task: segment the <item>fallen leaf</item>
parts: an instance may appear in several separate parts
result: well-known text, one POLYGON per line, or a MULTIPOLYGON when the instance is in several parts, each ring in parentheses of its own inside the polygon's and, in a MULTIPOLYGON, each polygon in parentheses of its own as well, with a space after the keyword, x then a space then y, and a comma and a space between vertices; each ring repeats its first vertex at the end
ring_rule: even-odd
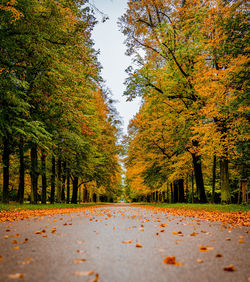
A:
POLYGON ((25 265, 27 264, 29 264, 34 260, 32 258, 26 258, 21 262, 19 263, 25 265))
POLYGON ((199 259, 196 259, 196 262, 199 263, 203 263, 203 260, 199 259))
POLYGON ((11 248, 14 250, 19 250, 20 247, 18 246, 11 248))
POLYGON ((199 234, 195 232, 194 232, 189 235, 191 236, 195 236, 199 234))
POLYGON ((137 242, 136 247, 140 248, 144 247, 140 244, 138 243, 137 242))
POLYGON ((20 279, 24 278, 24 274, 22 273, 17 273, 13 274, 10 274, 8 275, 9 279, 20 279))
POLYGON ((28 238, 25 238, 23 243, 27 243, 28 242, 28 238))
POLYGON ((79 249, 75 252, 80 253, 85 253, 85 250, 79 250, 79 249))
POLYGON ((42 237, 47 237, 46 233, 45 235, 44 233, 42 237))
POLYGON ((231 238, 225 238, 226 241, 231 241, 231 238))
POLYGON ((18 244, 17 240, 13 240, 12 243, 13 244, 18 244))
POLYGON ((240 243, 245 243, 245 241, 241 239, 237 241, 240 243))
POLYGON ((83 271, 75 272, 75 275, 80 276, 89 276, 94 274, 94 271, 92 270, 90 271, 83 271))
POLYGON ((130 240, 124 241, 126 240, 122 241, 122 243, 132 243, 132 240, 130 240))
POLYGON ((216 257, 222 257, 222 254, 218 254, 220 253, 216 254, 216 257))
POLYGON ((37 234, 41 234, 43 232, 39 231, 36 231, 33 233, 37 234))
POLYGON ((4 260, 3 259, 1 255, 0 257, 0 261, 4 260))
POLYGON ((207 247, 203 246, 200 248, 201 253, 202 252, 208 252, 208 251, 207 247))
POLYGON ((167 256, 163 261, 164 264, 179 265, 184 265, 176 261, 176 257, 174 256, 167 256))
POLYGON ((233 272, 237 271, 236 270, 232 264, 228 266, 223 268, 224 271, 233 272))
POLYGON ((86 261, 86 259, 75 259, 74 262, 77 263, 82 263, 86 261))
POLYGON ((164 232, 166 230, 162 229, 161 228, 160 232, 164 232))
POLYGON ((99 280, 99 274, 96 274, 96 275, 95 279, 89 280, 89 282, 98 282, 99 280))

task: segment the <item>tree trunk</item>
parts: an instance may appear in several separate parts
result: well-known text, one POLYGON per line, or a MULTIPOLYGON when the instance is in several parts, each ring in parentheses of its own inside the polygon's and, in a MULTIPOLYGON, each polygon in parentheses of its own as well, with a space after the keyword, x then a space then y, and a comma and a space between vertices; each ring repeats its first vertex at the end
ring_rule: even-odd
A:
POLYGON ((62 189, 61 198, 62 202, 65 202, 65 186, 66 178, 67 170, 66 163, 64 160, 63 165, 62 180, 62 189))
POLYGON ((184 202, 184 179, 179 179, 178 182, 178 202, 184 202))
POLYGON ((173 188, 174 184, 172 182, 170 185, 171 194, 170 197, 171 195, 170 199, 170 203, 174 203, 174 186, 173 188))
POLYGON ((55 200, 55 179, 56 167, 56 163, 55 158, 56 157, 52 156, 52 167, 51 182, 51 194, 50 203, 53 204, 54 204, 55 200))
POLYGON ((201 156, 194 154, 192 154, 193 162, 194 171, 195 175, 196 185, 198 193, 199 201, 201 203, 205 203, 207 202, 204 185, 202 170, 201 161, 201 156))
POLYGON ((72 196, 71 203, 76 204, 77 204, 77 200, 78 184, 78 177, 74 177, 73 182, 73 191, 72 196))
POLYGON ((61 202, 62 194, 62 183, 61 178, 62 170, 61 159, 59 156, 57 164, 57 202, 61 203, 59 202, 61 202))
POLYGON ((159 192, 158 191, 154 192, 156 193, 156 201, 158 204, 159 200, 159 192))
POLYGON ((44 151, 45 150, 42 150, 41 159, 42 175, 42 204, 46 204, 47 196, 47 185, 46 168, 46 155, 44 151))
POLYGON ((194 203, 194 179, 193 170, 192 173, 191 178, 192 192, 192 203, 194 203))
POLYGON ((189 190, 189 176, 187 173, 186 178, 186 194, 185 192, 186 196, 185 201, 188 202, 189 200, 189 193, 190 195, 189 190))
POLYGON ((83 202, 86 203, 87 201, 87 187, 88 186, 84 185, 83 194, 83 202))
POLYGON ((215 195, 215 191, 216 175, 216 155, 214 155, 213 160, 213 164, 212 179, 212 200, 211 198, 212 203, 214 203, 215 195))
POLYGON ((175 180, 173 186, 174 186, 173 189, 174 190, 173 193, 173 202, 176 203, 178 202, 178 197, 179 199, 178 192, 178 180, 175 180))
POLYGON ((37 144, 32 144, 30 155, 31 159, 31 173, 30 171, 31 179, 31 203, 33 204, 37 204, 37 198, 38 180, 38 167, 37 150, 37 144))
POLYGON ((230 189, 229 182, 229 174, 228 163, 228 159, 226 158, 221 158, 220 161, 220 174, 221 192, 221 202, 224 203, 230 203, 231 201, 230 189))
POLYGON ((3 145, 3 153, 2 157, 3 165, 3 197, 2 202, 5 203, 9 203, 9 176, 10 158, 10 151, 9 142, 8 138, 4 138, 3 145))
POLYGON ((71 203, 70 202, 70 173, 68 169, 67 171, 67 204, 71 203))
POLYGON ((19 165, 20 163, 19 170, 19 181, 18 196, 18 200, 20 204, 23 204, 24 198, 24 193, 25 179, 25 175, 24 158, 23 144, 23 140, 24 139, 20 138, 19 145, 19 165))
POLYGON ((81 201, 81 184, 78 189, 78 202, 80 205, 81 201))

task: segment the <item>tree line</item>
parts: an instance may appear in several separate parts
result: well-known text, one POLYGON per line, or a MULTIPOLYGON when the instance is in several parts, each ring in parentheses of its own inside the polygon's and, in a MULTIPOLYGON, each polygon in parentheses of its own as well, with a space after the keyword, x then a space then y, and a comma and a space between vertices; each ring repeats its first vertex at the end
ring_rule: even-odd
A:
POLYGON ((101 66, 97 60, 98 52, 94 50, 91 35, 93 29, 97 21, 95 17, 93 8, 84 0, 3 0, 0 5, 0 139, 2 187, 2 202, 7 203, 11 200, 17 200, 21 203, 29 199, 31 203, 62 202, 75 203, 79 200, 83 201, 104 201, 111 200, 120 194, 120 166, 118 160, 118 149, 117 141, 119 121, 109 91, 105 89, 100 73, 101 66), (83 195, 79 198, 79 189, 83 189, 83 195))
POLYGON ((129 0, 127 12, 119 20, 121 30, 126 37, 127 54, 133 57, 137 68, 127 68, 128 77, 126 83, 127 88, 125 93, 129 101, 138 96, 142 97, 142 105, 139 112, 130 123, 128 136, 123 140, 127 150, 126 167, 126 196, 135 200, 183 202, 184 201, 205 203, 206 201, 228 203, 236 201, 239 179, 247 179, 249 171, 248 137, 249 123, 248 101, 249 75, 248 44, 249 40, 249 17, 246 1, 232 0, 180 0, 141 0, 137 1, 129 0))

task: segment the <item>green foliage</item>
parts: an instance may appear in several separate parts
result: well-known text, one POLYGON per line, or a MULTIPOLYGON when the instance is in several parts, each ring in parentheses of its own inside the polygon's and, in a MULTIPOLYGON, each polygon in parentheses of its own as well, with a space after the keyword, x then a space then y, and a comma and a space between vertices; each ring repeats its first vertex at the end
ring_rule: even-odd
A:
MULTIPOLYGON (((16 21, 11 21, 11 17, 3 17, 2 14, 6 14, 5 5, 0 11, 0 47, 2 51, 0 55, 0 89, 1 93, 0 102, 1 107, 0 116, 0 132, 1 148, 5 154, 24 154, 25 159, 33 147, 33 154, 24 169, 31 171, 31 199, 39 199, 40 183, 38 176, 43 174, 43 185, 46 189, 49 184, 53 184, 53 177, 56 178, 57 200, 63 202, 62 183, 65 187, 66 175, 71 182, 75 177, 79 177, 79 185, 90 183, 89 194, 111 192, 115 195, 119 185, 119 177, 120 169, 117 156, 119 151, 116 146, 117 118, 101 89, 100 65, 97 60, 97 53, 93 48, 91 33, 96 21, 93 11, 89 7, 87 1, 21 0, 15 3, 15 11, 19 11, 21 16, 16 16, 16 21), (11 147, 10 151, 2 146, 4 140, 8 140, 11 147), (56 161, 56 174, 51 170, 53 156, 56 161), (46 168, 42 169, 39 158, 43 155, 46 168), (18 147, 21 139, 24 144, 22 153, 18 147), (63 169, 59 167, 63 163, 63 169)), ((5 163, 9 164, 7 155, 5 163)), ((18 162, 16 157, 13 162, 18 162)))

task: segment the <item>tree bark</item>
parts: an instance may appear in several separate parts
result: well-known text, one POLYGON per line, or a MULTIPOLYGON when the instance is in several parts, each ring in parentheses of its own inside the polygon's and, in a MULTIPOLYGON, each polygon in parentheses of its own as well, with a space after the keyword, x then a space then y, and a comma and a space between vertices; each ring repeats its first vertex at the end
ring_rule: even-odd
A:
POLYGON ((178 202, 178 197, 179 199, 178 192, 178 180, 175 180, 173 186, 173 202, 176 203, 178 202))
POLYGON ((8 138, 4 138, 3 145, 3 153, 2 157, 3 165, 3 197, 2 202, 5 203, 9 203, 9 177, 10 159, 10 149, 9 142, 8 138))
POLYGON ((230 203, 231 201, 230 189, 229 182, 229 174, 228 163, 228 159, 226 158, 221 158, 220 161, 220 174, 221 192, 221 203, 230 203))
POLYGON ((201 156, 192 153, 193 164, 195 176, 196 185, 198 193, 199 201, 201 203, 206 203, 207 201, 206 195, 205 192, 203 177, 202 171, 201 160, 201 156))
POLYGON ((212 200, 211 198, 212 203, 214 203, 215 197, 215 191, 216 175, 216 155, 214 155, 213 160, 213 164, 212 179, 212 200))
POLYGON ((88 186, 84 185, 83 194, 83 202, 86 203, 87 201, 87 187, 88 186))
POLYGON ((170 203, 174 203, 174 187, 173 189, 174 184, 172 182, 170 185, 171 194, 170 197, 171 195, 170 199, 170 203))
POLYGON ((68 169, 67 171, 67 204, 71 203, 70 202, 70 173, 68 169))
POLYGON ((193 170, 192 172, 191 179, 192 183, 191 181, 192 189, 192 203, 194 203, 194 179, 193 170))
POLYGON ((72 196, 71 203, 76 204, 77 204, 77 200, 78 184, 78 177, 75 176, 73 180, 73 191, 72 196))
POLYGON ((158 204, 159 200, 159 192, 158 191, 154 192, 156 193, 156 201, 158 204))
POLYGON ((18 200, 20 204, 23 204, 24 200, 24 193, 25 179, 25 175, 24 158, 23 142, 23 138, 20 138, 19 145, 19 179, 18 197, 18 200))
POLYGON ((46 204, 47 196, 47 184, 46 167, 46 155, 44 151, 45 150, 42 150, 41 159, 42 175, 42 204, 46 204))
POLYGON ((52 156, 52 167, 51 182, 51 192, 50 203, 53 204, 54 204, 55 200, 55 179, 56 167, 56 163, 55 158, 56 157, 52 156))
POLYGON ((61 202, 62 194, 62 183, 61 179, 62 171, 61 159, 59 156, 57 163, 57 202, 61 203, 59 202, 61 202))
POLYGON ((178 182, 178 202, 184 202, 184 179, 179 179, 178 182))
POLYGON ((30 153, 31 161, 31 173, 30 171, 31 179, 31 203, 33 204, 37 204, 37 198, 38 180, 38 166, 37 149, 37 144, 32 144, 30 153))
POLYGON ((65 186, 66 178, 67 170, 66 163, 64 160, 63 164, 62 179, 62 189, 61 198, 62 202, 65 202, 65 186))

